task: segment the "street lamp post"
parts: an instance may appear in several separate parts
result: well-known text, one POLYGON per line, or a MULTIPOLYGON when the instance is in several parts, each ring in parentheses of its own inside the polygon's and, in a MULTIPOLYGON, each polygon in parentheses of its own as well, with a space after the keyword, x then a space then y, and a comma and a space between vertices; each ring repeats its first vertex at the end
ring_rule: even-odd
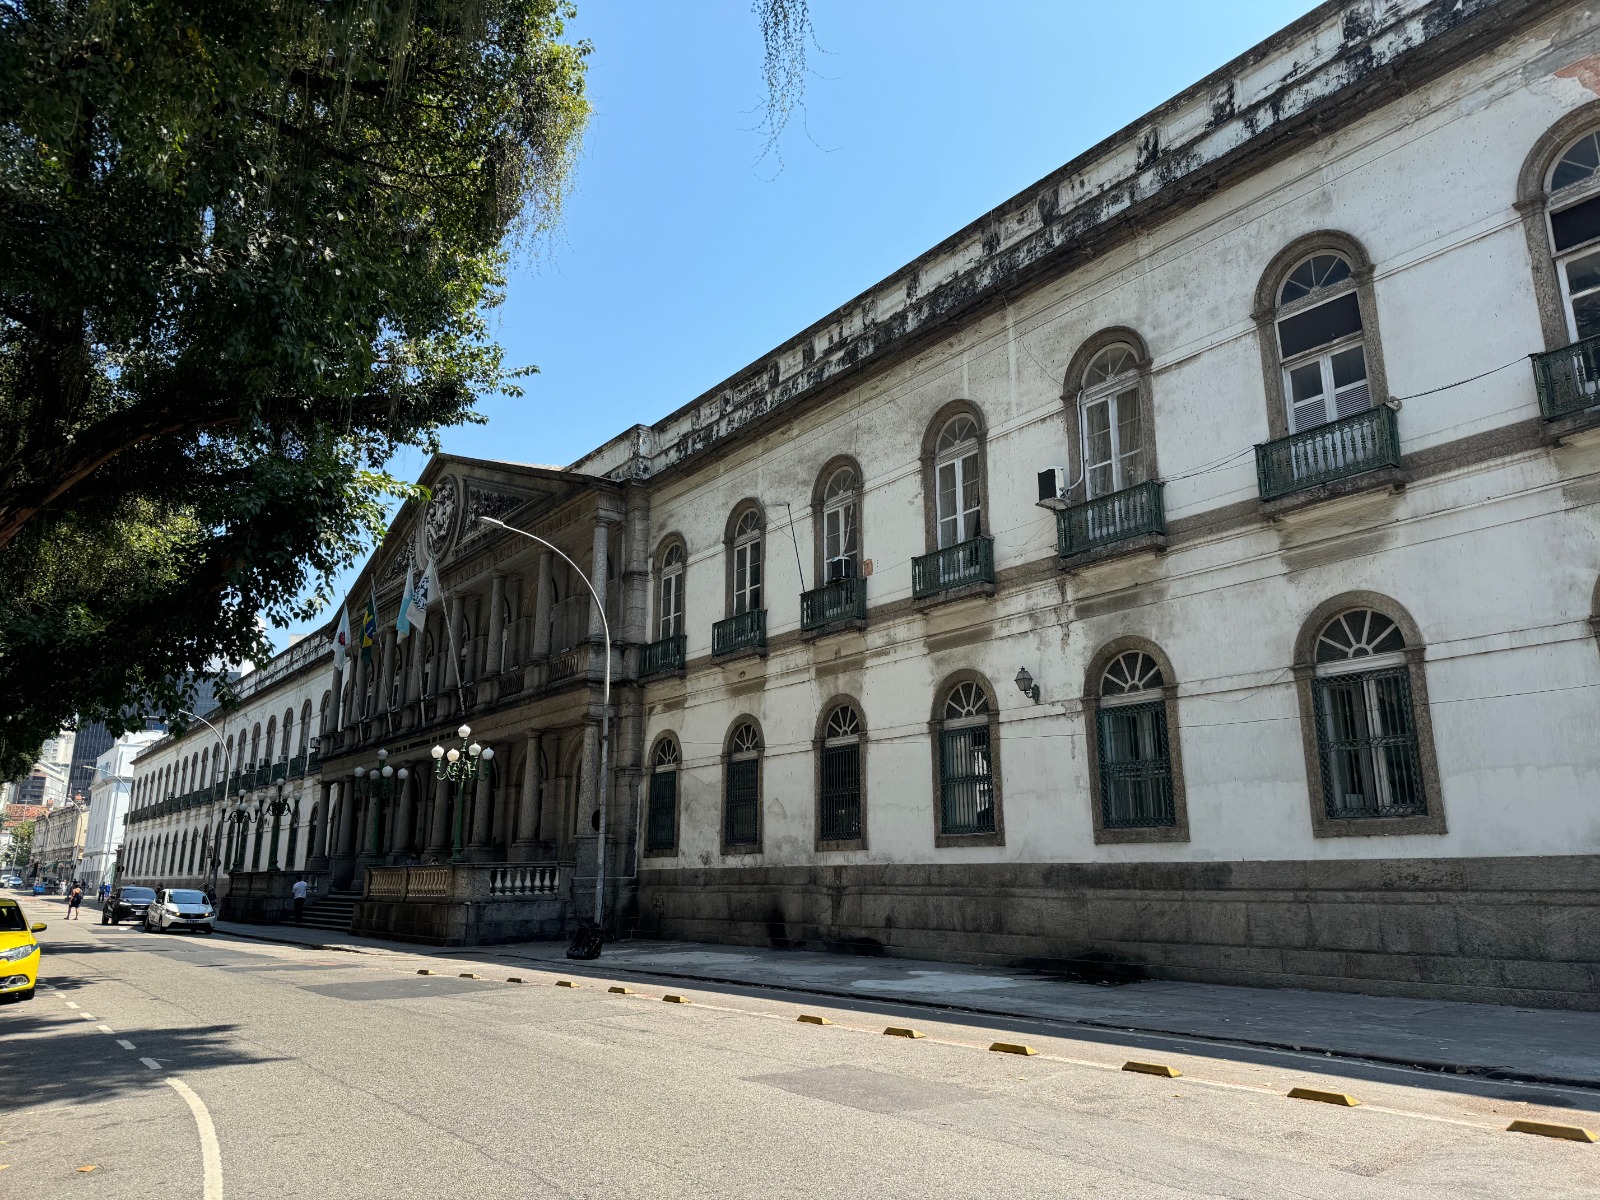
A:
POLYGON ((266 809, 273 817, 268 863, 268 870, 278 870, 278 855, 281 817, 289 811, 289 803, 285 796, 286 784, 280 780, 273 791, 271 798, 267 803, 266 809))
POLYGON ((511 533, 530 539, 552 551, 569 565, 588 590, 600 615, 605 639, 604 671, 597 809, 598 822, 597 851, 597 868, 595 884, 594 923, 598 930, 605 925, 604 909, 608 783, 609 720, 612 673, 612 637, 603 599, 594 587, 587 574, 560 548, 538 536, 512 527, 493 517, 479 516, 479 520, 511 533))
MULTIPOLYGON (((227 790, 231 783, 231 748, 223 734, 208 720, 191 711, 180 709, 180 714, 201 722, 213 733, 224 752, 225 762, 223 777, 223 786, 222 809, 226 808, 228 799, 227 790)), ((215 891, 220 864, 221 850, 221 832, 222 822, 219 821, 217 828, 218 837, 214 841, 210 851, 209 875, 211 889, 215 891)))
POLYGON ((387 763, 389 753, 385 747, 377 751, 379 765, 375 767, 354 767, 355 788, 361 788, 361 781, 366 780, 367 799, 377 798, 378 808, 372 823, 369 859, 374 865, 381 859, 380 834, 382 823, 382 815, 398 794, 409 774, 408 768, 402 767, 397 770, 387 763))
POLYGON ((462 856, 463 840, 464 791, 466 783, 475 780, 483 764, 493 761, 494 753, 492 748, 469 742, 471 727, 463 723, 457 730, 461 743, 461 747, 448 749, 436 744, 430 754, 437 764, 443 760, 444 765, 439 769, 443 777, 455 785, 455 805, 453 839, 451 862, 459 862, 462 856))

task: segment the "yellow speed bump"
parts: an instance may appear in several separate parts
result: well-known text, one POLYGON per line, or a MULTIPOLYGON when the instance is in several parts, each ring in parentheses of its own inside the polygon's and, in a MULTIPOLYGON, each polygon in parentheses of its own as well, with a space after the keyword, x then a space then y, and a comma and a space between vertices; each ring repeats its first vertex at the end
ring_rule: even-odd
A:
POLYGON ((883 1032, 885 1036, 889 1036, 913 1039, 919 1039, 924 1037, 923 1033, 913 1028, 905 1027, 891 1027, 886 1028, 883 1032))
POLYGON ((1127 1072, 1142 1073, 1167 1078, 1178 1078, 1182 1076, 1182 1072, 1175 1068, 1165 1064, 1135 1061, 1130 1060, 1124 1063, 1121 1070, 1127 1072))
POLYGON ((1548 1137, 1588 1143, 1594 1143, 1600 1140, 1596 1133, 1581 1127, 1518 1119, 1508 1124, 1507 1131, 1531 1134, 1548 1137))
POLYGON ((1361 1102, 1353 1096, 1344 1093, 1301 1087, 1295 1087, 1288 1093, 1288 1097, 1292 1098, 1316 1101, 1346 1107, 1358 1106, 1361 1102))
POLYGON ((580 986, 575 982, 567 980, 557 980, 555 986, 569 988, 576 988, 580 986))
POLYGON ((630 995, 636 994, 632 989, 622 986, 612 986, 608 988, 608 993, 630 995))
POLYGON ((667 994, 662 997, 663 1002, 679 1004, 689 1004, 690 1000, 684 996, 676 994, 667 994))
POLYGON ((797 1017, 797 1022, 818 1025, 830 1025, 834 1022, 824 1016, 812 1014, 802 1014, 797 1017))
POLYGON ((989 1047, 989 1051, 1017 1055, 1032 1056, 1038 1053, 1033 1047, 1024 1044, 996 1042, 989 1047))
POLYGON ((426 976, 436 974, 433 970, 427 968, 417 969, 417 974, 426 976))

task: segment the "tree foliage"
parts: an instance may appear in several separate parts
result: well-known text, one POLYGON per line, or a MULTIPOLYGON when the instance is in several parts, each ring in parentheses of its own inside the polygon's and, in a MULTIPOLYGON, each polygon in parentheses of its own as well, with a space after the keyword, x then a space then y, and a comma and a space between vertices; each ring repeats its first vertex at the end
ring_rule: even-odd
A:
POLYGON ((0 697, 0 778, 15 774, 63 720, 105 718, 118 732, 130 704, 176 709, 185 679, 262 652, 260 617, 306 616, 293 599, 364 552, 397 485, 382 468, 400 444, 434 449, 439 428, 471 419, 476 397, 516 385, 485 325, 500 297, 509 236, 536 234, 556 220, 588 109, 584 91, 586 45, 565 40, 566 0, 0 0, 0 697))

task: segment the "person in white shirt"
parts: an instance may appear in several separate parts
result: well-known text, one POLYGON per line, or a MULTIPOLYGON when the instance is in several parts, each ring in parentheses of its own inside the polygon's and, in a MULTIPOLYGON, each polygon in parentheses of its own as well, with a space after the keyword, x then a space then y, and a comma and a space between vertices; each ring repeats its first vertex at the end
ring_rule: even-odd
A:
POLYGON ((292 887, 292 893, 294 908, 294 918, 297 925, 301 923, 303 913, 306 903, 308 891, 308 886, 304 878, 298 878, 292 887))

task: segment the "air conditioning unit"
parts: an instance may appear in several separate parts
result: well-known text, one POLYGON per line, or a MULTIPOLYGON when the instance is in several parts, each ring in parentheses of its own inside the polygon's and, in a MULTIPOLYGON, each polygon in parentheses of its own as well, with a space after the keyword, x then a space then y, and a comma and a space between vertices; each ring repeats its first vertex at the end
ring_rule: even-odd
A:
POLYGON ((1039 471, 1037 475, 1038 493, 1037 505, 1054 510, 1066 508, 1065 494, 1067 481, 1065 469, 1060 467, 1053 467, 1039 471))

